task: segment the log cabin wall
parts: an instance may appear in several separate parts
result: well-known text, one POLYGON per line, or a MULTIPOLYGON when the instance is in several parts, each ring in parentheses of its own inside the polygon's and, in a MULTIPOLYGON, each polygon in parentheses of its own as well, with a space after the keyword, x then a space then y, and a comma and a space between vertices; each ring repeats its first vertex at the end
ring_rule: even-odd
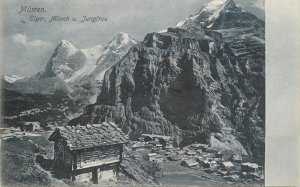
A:
POLYGON ((119 162, 120 162, 122 151, 122 145, 110 145, 112 146, 107 146, 101 147, 85 150, 81 150, 76 153, 76 168, 79 169, 87 168, 92 167, 119 162))
POLYGON ((54 163, 53 169, 54 167, 54 173, 57 177, 62 178, 69 178, 71 173, 72 167, 72 156, 65 143, 63 140, 63 139, 60 138, 55 142, 54 147, 54 163))

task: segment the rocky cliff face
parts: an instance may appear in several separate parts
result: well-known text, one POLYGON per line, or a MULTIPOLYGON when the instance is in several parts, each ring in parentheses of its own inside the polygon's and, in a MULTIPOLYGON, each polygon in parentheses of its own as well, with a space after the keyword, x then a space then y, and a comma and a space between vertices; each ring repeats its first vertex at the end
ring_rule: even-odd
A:
POLYGON ((96 103, 87 107, 83 115, 70 121, 70 125, 93 123, 98 123, 105 120, 115 121, 121 128, 133 138, 143 133, 170 135, 174 137, 174 144, 182 146, 194 142, 208 143, 212 146, 240 151, 253 156, 259 160, 264 159, 265 107, 265 78, 264 23, 253 15, 236 6, 232 0, 216 0, 201 9, 199 13, 192 15, 183 22, 179 22, 175 28, 170 28, 165 32, 147 34, 143 42, 132 47, 126 55, 115 65, 106 72, 102 89, 96 103))

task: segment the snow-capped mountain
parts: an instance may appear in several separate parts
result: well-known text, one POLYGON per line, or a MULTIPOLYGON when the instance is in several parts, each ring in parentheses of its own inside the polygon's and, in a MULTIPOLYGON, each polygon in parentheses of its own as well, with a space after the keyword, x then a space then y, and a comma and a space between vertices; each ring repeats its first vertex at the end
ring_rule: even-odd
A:
POLYGON ((204 29, 216 30, 217 29, 244 28, 252 27, 256 29, 264 27, 264 22, 256 17, 256 16, 246 11, 239 6, 237 6, 233 0, 213 0, 208 4, 203 7, 199 12, 190 16, 184 20, 179 22, 176 26, 178 28, 187 29, 194 32, 200 31, 200 32, 204 29))
POLYGON ((72 43, 66 40, 62 40, 62 42, 55 48, 54 52, 46 66, 43 73, 42 71, 38 77, 34 77, 35 80, 37 78, 42 79, 48 77, 53 77, 55 76, 67 82, 73 82, 81 78, 81 77, 91 73, 96 67, 96 60, 101 56, 101 52, 103 48, 100 44, 94 47, 85 49, 79 49, 75 47, 72 43))
POLYGON ((137 43, 138 42, 126 33, 119 32, 114 38, 113 38, 103 50, 102 55, 98 58, 97 63, 97 67, 93 73, 93 75, 97 81, 102 81, 104 77, 105 71, 116 63, 116 61, 120 60, 128 51, 131 47, 137 43))
MULTIPOLYGON (((12 103, 24 101, 22 107, 17 110, 11 110, 7 105, 5 109, 7 111, 6 116, 6 123, 14 123, 22 118, 16 116, 20 115, 30 109, 34 109, 34 111, 48 111, 50 107, 53 114, 52 118, 65 120, 71 116, 77 116, 84 108, 87 104, 94 103, 100 91, 102 80, 107 69, 108 69, 117 63, 137 41, 125 33, 119 33, 106 45, 98 45, 84 49, 79 49, 69 41, 63 39, 55 49, 44 69, 44 70, 28 78, 20 78, 16 76, 12 76, 4 75, 3 80, 5 79, 3 86, 6 94, 7 103, 12 103), (58 96, 64 99, 59 105, 53 104, 58 96), (47 101, 46 105, 31 98, 35 97, 47 101), (47 103, 50 103, 48 107, 47 103)), ((44 113, 39 112, 34 115, 37 120, 45 114, 44 113)), ((30 112, 29 116, 33 116, 30 112)))
POLYGON ((2 76, 5 81, 9 83, 13 83, 18 80, 23 78, 24 77, 20 77, 16 75, 12 75, 4 74, 6 75, 2 75, 2 76))
POLYGON ((225 8, 227 6, 232 6, 229 4, 233 2, 230 0, 215 0, 206 5, 197 13, 193 15, 192 15, 185 20, 180 22, 175 26, 178 27, 188 27, 189 23, 197 21, 200 21, 201 26, 206 25, 208 25, 208 28, 210 28, 215 20, 219 17, 222 11, 226 11, 225 8))
POLYGON ((44 70, 30 77, 19 80, 14 83, 15 90, 25 93, 33 93, 37 92, 46 94, 53 93, 58 90, 62 90, 68 94, 74 100, 82 104, 82 108, 89 103, 95 102, 96 98, 99 93, 103 78, 106 71, 108 69, 118 62, 137 41, 127 34, 125 33, 119 33, 106 45, 96 45, 96 46, 84 49, 79 49, 69 41, 63 39, 55 49, 44 69, 44 70))
POLYGON ((62 79, 67 83, 74 84, 88 77, 90 78, 94 78, 98 81, 102 81, 105 71, 117 62, 133 45, 137 43, 132 37, 125 33, 119 33, 105 46, 99 45, 89 48, 83 49, 79 49, 74 46, 71 42, 64 40, 58 45, 40 77, 41 78, 56 76, 62 79))

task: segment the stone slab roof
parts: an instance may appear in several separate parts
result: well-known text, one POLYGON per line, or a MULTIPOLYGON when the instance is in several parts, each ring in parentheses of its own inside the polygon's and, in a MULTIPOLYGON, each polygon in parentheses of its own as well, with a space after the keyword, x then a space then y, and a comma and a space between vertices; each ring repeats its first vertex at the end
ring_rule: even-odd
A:
POLYGON ((76 150, 104 146, 118 144, 126 144, 129 140, 128 136, 119 129, 115 123, 109 122, 110 123, 105 122, 101 124, 96 124, 90 125, 90 124, 83 126, 78 125, 76 126, 68 126, 60 127, 56 128, 54 132, 50 136, 48 140, 56 142, 61 137, 65 143, 70 150, 76 150))

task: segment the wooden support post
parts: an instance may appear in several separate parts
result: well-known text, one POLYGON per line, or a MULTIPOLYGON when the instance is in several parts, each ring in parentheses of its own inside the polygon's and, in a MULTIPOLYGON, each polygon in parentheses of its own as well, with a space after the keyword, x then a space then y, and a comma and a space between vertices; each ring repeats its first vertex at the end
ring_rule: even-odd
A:
POLYGON ((77 169, 77 164, 76 153, 74 153, 73 155, 72 153, 73 159, 72 174, 72 181, 75 181, 75 172, 77 169))
POLYGON ((92 180, 94 184, 98 184, 98 176, 97 169, 98 168, 92 170, 92 180))
POLYGON ((123 144, 121 144, 120 147, 120 152, 119 161, 117 165, 116 173, 117 175, 120 170, 120 166, 122 161, 123 155, 122 156, 123 152, 123 144))

